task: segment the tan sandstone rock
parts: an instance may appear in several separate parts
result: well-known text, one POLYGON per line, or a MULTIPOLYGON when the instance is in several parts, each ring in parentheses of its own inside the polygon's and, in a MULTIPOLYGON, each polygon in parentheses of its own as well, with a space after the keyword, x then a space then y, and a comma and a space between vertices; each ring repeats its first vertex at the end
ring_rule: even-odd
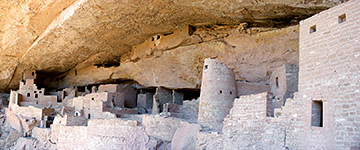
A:
MULTIPOLYGON (((54 75, 66 72, 74 67, 78 69, 97 64, 102 64, 118 62, 120 56, 130 51, 132 46, 142 43, 146 39, 154 35, 171 33, 173 30, 189 24, 199 25, 220 23, 225 24, 238 24, 246 20, 254 26, 280 26, 288 24, 291 19, 295 23, 308 16, 334 5, 340 1, 318 1, 312 0, 304 2, 300 0, 283 1, 272 1, 268 0, 255 3, 250 0, 239 1, 225 0, 220 3, 214 0, 196 1, 191 0, 183 1, 176 0, 168 1, 144 1, 140 0, 128 1, 109 0, 105 1, 85 0, 64 0, 56 1, 52 0, 40 1, 11 1, 7 0, 1 2, 0 21, 0 53, 0 90, 16 88, 22 72, 29 69, 35 69, 54 75)), ((194 86, 197 81, 182 82, 181 86, 194 86)), ((132 75, 128 79, 140 80, 132 75)))

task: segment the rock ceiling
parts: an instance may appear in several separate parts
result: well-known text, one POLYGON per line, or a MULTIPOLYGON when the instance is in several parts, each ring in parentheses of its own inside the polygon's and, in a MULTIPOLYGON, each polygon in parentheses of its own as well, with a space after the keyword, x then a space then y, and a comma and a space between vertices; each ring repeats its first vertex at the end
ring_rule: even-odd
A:
POLYGON ((242 22, 247 22, 254 26, 278 27, 295 23, 302 19, 334 5, 340 1, 334 0, 262 0, 138 0, 108 0, 104 1, 94 0, 21 0, 16 1, 10 0, 2 0, 0 4, 0 90, 15 88, 23 71, 29 69, 35 69, 45 73, 58 74, 66 72, 75 67, 85 67, 95 64, 100 64, 110 62, 118 62, 121 55, 131 50, 131 46, 138 44, 153 35, 160 33, 168 33, 179 27, 186 25, 217 24, 238 24, 242 22))

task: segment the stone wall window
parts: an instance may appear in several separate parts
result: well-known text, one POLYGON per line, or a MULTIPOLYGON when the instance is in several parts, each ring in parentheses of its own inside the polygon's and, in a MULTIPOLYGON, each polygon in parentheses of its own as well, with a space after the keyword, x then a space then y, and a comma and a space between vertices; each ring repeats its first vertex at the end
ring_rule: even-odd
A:
POLYGON ((276 88, 280 87, 279 86, 279 78, 277 77, 275 78, 276 88))
POLYGON ((312 111, 311 122, 311 126, 319 127, 323 127, 323 102, 320 100, 315 100, 313 101, 312 102, 312 111))
POLYGON ((310 33, 312 33, 316 32, 316 25, 312 26, 310 28, 310 33))
POLYGON ((30 97, 30 93, 27 93, 27 97, 30 97))
POLYGON ((339 16, 338 17, 338 22, 341 23, 345 22, 346 20, 346 14, 344 14, 339 16))

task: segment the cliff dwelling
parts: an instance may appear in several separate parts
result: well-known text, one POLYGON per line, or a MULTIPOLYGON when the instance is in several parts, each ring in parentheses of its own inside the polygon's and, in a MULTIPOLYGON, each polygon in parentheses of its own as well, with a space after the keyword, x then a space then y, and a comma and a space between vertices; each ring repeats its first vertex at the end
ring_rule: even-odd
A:
POLYGON ((0 150, 7 150, 235 150, 296 150, 300 149, 329 150, 360 150, 360 0, 292 0, 288 1, 254 0, 233 1, 229 0, 161 0, 105 1, 83 0, 23 0, 15 1, 5 0, 0 3, 0 150))

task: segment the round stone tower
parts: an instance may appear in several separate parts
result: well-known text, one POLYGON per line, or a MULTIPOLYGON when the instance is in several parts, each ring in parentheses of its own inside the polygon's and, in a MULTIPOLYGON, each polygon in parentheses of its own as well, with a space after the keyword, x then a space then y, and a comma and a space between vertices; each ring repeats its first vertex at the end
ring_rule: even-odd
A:
POLYGON ((198 121, 203 127, 217 130, 221 130, 223 120, 233 106, 233 102, 236 96, 236 85, 235 76, 233 70, 226 67, 223 63, 216 60, 207 58, 205 59, 202 76, 202 80, 200 97, 199 108, 198 121))

